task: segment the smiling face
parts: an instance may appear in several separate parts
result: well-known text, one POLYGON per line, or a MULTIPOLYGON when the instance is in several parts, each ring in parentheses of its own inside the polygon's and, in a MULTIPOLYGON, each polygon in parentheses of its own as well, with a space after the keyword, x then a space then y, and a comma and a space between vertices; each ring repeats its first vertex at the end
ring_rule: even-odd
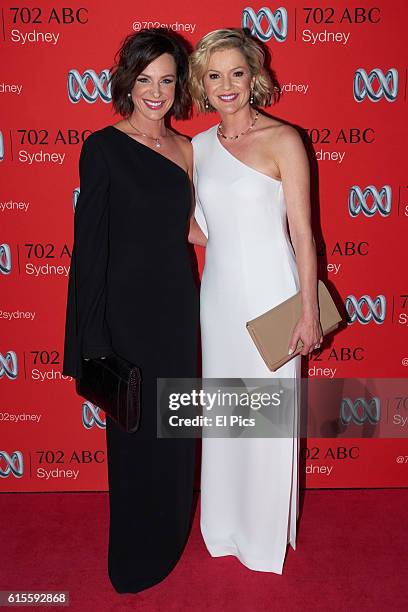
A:
POLYGON ((136 113, 138 111, 148 120, 161 120, 171 108, 174 102, 176 83, 176 64, 174 59, 170 54, 166 53, 161 55, 149 64, 137 77, 131 93, 136 113))
POLYGON ((211 54, 206 72, 203 81, 205 91, 210 103, 215 109, 221 113, 233 114, 248 104, 250 95, 251 85, 253 85, 254 78, 251 74, 246 59, 239 49, 234 48, 215 51, 211 54))

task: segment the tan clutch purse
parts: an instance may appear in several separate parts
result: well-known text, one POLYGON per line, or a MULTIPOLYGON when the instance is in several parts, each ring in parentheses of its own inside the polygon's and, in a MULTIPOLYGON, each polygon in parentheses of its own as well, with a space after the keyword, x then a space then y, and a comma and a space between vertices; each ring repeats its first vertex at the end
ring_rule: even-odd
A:
MULTIPOLYGON (((295 326, 300 317, 301 311, 301 296, 300 291, 270 310, 248 322, 246 326, 256 346, 266 365, 271 371, 275 371, 295 356, 300 353, 303 347, 303 343, 300 339, 293 354, 288 355, 289 342, 295 326)), ((318 280, 318 298, 321 324, 323 333, 325 335, 337 328, 342 318, 328 290, 323 281, 318 280)))

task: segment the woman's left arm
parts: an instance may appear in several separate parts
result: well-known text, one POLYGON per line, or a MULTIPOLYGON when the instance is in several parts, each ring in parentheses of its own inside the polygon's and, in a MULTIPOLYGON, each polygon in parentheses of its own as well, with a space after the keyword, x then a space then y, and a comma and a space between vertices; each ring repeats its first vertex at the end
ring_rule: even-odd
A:
POLYGON ((302 141, 298 132, 290 126, 285 125, 280 128, 279 143, 277 149, 277 162, 279 167, 286 204, 290 235, 295 252, 299 276, 301 296, 301 316, 294 330, 288 349, 290 355, 295 349, 300 338, 304 345, 301 354, 306 355, 316 348, 323 340, 323 336, 319 316, 317 285, 317 268, 316 247, 311 225, 310 180, 310 172, 308 158, 302 141))
POLYGON ((189 142, 188 157, 188 173, 191 184, 191 200, 192 204, 190 214, 188 240, 191 244, 205 247, 207 243, 207 237, 202 230, 196 219, 196 208, 199 204, 196 200, 195 189, 194 170, 193 149, 192 144, 189 142))

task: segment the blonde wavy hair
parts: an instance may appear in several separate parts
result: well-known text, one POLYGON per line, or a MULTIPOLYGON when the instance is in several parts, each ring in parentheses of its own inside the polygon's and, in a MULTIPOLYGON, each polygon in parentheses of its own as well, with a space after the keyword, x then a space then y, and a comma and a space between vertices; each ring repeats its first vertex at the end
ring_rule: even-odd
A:
POLYGON ((210 57, 213 52, 226 49, 239 49, 245 58, 254 81, 252 92, 255 106, 267 106, 274 102, 277 96, 277 88, 271 78, 265 66, 266 56, 264 49, 253 37, 244 30, 239 28, 228 28, 212 31, 200 39, 189 59, 189 86, 192 97, 200 112, 211 112, 215 110, 207 101, 208 108, 206 108, 206 96, 203 82, 203 78, 207 69, 210 57))

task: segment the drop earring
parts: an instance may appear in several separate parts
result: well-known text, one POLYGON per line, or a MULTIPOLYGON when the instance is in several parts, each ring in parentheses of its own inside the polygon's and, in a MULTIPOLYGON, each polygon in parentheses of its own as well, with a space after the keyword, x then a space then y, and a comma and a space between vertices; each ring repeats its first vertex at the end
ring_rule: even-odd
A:
POLYGON ((206 110, 209 110, 210 106, 209 101, 207 97, 205 97, 205 100, 204 105, 206 110))
POLYGON ((254 98, 253 89, 251 89, 249 101, 250 105, 253 105, 254 101, 254 98))

